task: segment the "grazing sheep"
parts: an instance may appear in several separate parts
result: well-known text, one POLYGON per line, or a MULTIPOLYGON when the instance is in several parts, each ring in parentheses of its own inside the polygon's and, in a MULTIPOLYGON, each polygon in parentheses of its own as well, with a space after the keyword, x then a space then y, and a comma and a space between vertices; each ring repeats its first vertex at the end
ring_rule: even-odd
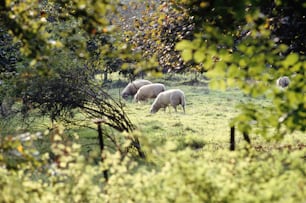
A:
POLYGON ((134 97, 134 99, 136 102, 141 101, 146 101, 148 99, 156 98, 158 95, 160 93, 164 91, 165 91, 165 86, 163 84, 159 83, 155 83, 151 84, 145 85, 141 87, 140 87, 134 97))
POLYGON ((290 80, 289 77, 285 76, 281 76, 283 77, 278 78, 276 82, 277 86, 282 87, 280 88, 285 88, 286 87, 290 84, 290 80))
POLYGON ((147 80, 142 80, 142 79, 140 80, 136 80, 132 82, 129 83, 123 90, 121 94, 122 98, 127 100, 129 96, 134 96, 140 87, 144 86, 142 85, 152 84, 152 82, 147 80))
POLYGON ((170 89, 172 90, 167 90, 163 92, 162 92, 157 96, 152 105, 150 111, 152 113, 156 113, 160 108, 164 108, 164 111, 168 105, 170 105, 174 107, 175 111, 177 111, 176 107, 181 104, 183 108, 184 114, 185 112, 185 97, 184 92, 179 89, 170 89))

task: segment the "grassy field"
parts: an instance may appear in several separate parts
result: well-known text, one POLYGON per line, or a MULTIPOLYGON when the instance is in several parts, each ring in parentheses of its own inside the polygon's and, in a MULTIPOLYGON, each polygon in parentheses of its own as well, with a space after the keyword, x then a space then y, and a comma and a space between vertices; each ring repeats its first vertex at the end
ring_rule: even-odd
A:
MULTIPOLYGON (((60 193, 69 200, 74 194, 78 197, 84 198, 84 202, 228 202, 287 202, 304 202, 306 198, 306 175, 305 164, 306 150, 305 146, 306 138, 304 134, 298 132, 288 135, 281 141, 268 142, 259 135, 251 134, 252 148, 248 147, 241 134, 237 133, 236 138, 237 146, 235 152, 229 152, 229 121, 239 113, 237 105, 251 102, 258 104, 259 108, 271 105, 270 100, 263 98, 252 98, 245 95, 238 89, 229 89, 225 91, 210 90, 204 77, 198 77, 199 81, 195 83, 192 76, 178 76, 174 75, 170 77, 150 79, 154 82, 160 82, 165 84, 167 89, 179 88, 185 92, 186 98, 186 114, 180 106, 177 113, 172 107, 165 112, 161 110, 155 114, 150 114, 149 110, 153 100, 141 103, 136 103, 132 100, 124 101, 126 113, 137 129, 131 134, 137 135, 143 149, 147 155, 145 160, 130 155, 121 162, 112 142, 107 138, 105 139, 106 147, 106 160, 110 176, 107 185, 101 175, 104 169, 100 159, 96 127, 92 121, 84 119, 83 115, 78 113, 75 115, 83 126, 59 123, 65 127, 62 136, 63 142, 55 146, 72 151, 73 142, 80 143, 80 152, 71 153, 71 158, 64 153, 64 157, 70 160, 69 167, 56 169, 58 173, 66 173, 65 185, 62 176, 58 175, 51 175, 43 170, 39 171, 30 163, 29 168, 33 168, 35 178, 28 179, 41 193, 45 193, 53 197, 60 193), (52 182, 52 190, 44 182, 52 182), (80 191, 84 192, 79 197, 80 191), (75 139, 75 133, 79 138, 75 139), (90 201, 86 198, 95 199, 90 201), (106 186, 99 189, 101 185, 106 186)), ((1 120, 1 135, 16 135, 29 131, 33 133, 38 132, 43 132, 43 139, 34 143, 41 153, 52 151, 50 134, 44 132, 51 126, 49 120, 45 118, 37 117, 33 114, 32 118, 25 124, 21 118, 16 118, 9 120, 1 120)), ((122 82, 117 82, 118 77, 104 88, 115 98, 120 99, 120 93, 124 86, 122 82)), ((120 133, 113 129, 103 125, 103 132, 124 144, 124 133, 120 133)), ((13 172, 13 177, 7 184, 11 185, 12 179, 16 185, 10 187, 25 193, 34 191, 27 191, 13 172)))
MULTIPOLYGON (((179 88, 185 92, 187 105, 185 115, 179 107, 177 112, 172 108, 152 114, 148 113, 153 100, 143 103, 136 103, 130 100, 126 102, 126 110, 130 118, 140 132, 142 142, 146 150, 150 152, 150 159, 154 163, 153 167, 149 166, 144 172, 138 172, 134 178, 154 177, 139 189, 141 194, 148 186, 150 192, 156 190, 156 185, 160 188, 160 197, 168 197, 167 188, 173 193, 174 202, 202 202, 195 199, 188 198, 184 193, 191 194, 194 190, 197 198, 203 194, 203 190, 214 191, 213 187, 209 188, 211 183, 218 188, 215 192, 217 197, 206 201, 213 202, 297 202, 306 197, 304 191, 304 182, 301 177, 305 177, 305 149, 306 138, 304 134, 298 132, 288 135, 281 141, 268 142, 259 135, 250 134, 253 149, 248 151, 241 134, 237 133, 236 138, 236 153, 229 153, 229 142, 230 132, 229 123, 239 112, 237 105, 251 102, 257 104, 260 108, 271 105, 270 100, 263 98, 252 98, 245 95, 238 89, 229 89, 225 91, 210 90, 204 80, 194 84, 190 81, 190 77, 170 79, 160 78, 152 81, 165 83, 167 89, 179 88), (160 171, 150 175, 146 174, 152 170, 160 171), (298 185, 295 189, 287 187, 294 184, 298 185), (189 185, 189 189, 182 187, 182 185, 189 185), (222 198, 224 192, 226 197, 222 198), (184 200, 176 200, 180 198, 184 200)), ((120 89, 111 89, 111 95, 117 96, 120 89)))
MULTIPOLYGON (((245 95, 238 89, 229 89, 224 91, 212 90, 208 87, 208 84, 204 77, 199 77, 196 84, 192 75, 173 75, 165 77, 155 78, 149 78, 151 81, 164 83, 167 89, 179 88, 185 92, 186 100, 186 114, 183 113, 181 106, 178 107, 178 112, 175 112, 173 108, 167 108, 166 112, 161 110, 155 114, 151 114, 149 110, 153 100, 139 103, 135 103, 132 99, 125 101, 120 98, 120 93, 125 86, 118 86, 112 84, 128 82, 124 79, 115 74, 110 76, 112 83, 106 87, 109 94, 115 98, 120 99, 125 103, 125 111, 132 122, 136 127, 140 134, 158 145, 170 140, 176 141, 183 147, 202 148, 206 150, 229 149, 229 121, 239 113, 238 105, 251 102, 257 104, 261 107, 271 105, 269 100, 264 98, 252 98, 245 95)), ((9 120, 1 120, 1 124, 2 134, 14 134, 23 133, 27 131, 34 132, 43 132, 51 126, 49 119, 33 116, 33 119, 29 119, 26 123, 20 118, 16 118, 9 120)), ((90 121, 85 121, 85 124, 90 128, 65 125, 68 136, 77 133, 80 139, 79 142, 83 147, 83 151, 89 151, 93 148, 97 148, 98 141, 97 138, 96 126, 90 121)), ((306 137, 298 131, 290 136, 289 134, 283 141, 276 143, 268 143, 257 135, 250 135, 254 145, 264 145, 269 146, 273 145, 292 144, 306 143, 306 137)), ((245 145, 241 135, 238 134, 236 140, 238 144, 242 142, 241 148, 245 145)), ((108 133, 116 135, 117 131, 107 128, 108 133)), ((82 115, 77 115, 77 117, 84 122, 82 115)))
MULTIPOLYGON (((270 100, 263 98, 253 98, 246 96, 238 89, 230 89, 223 91, 211 90, 203 78, 195 84, 190 85, 190 76, 183 77, 169 79, 165 78, 153 79, 154 82, 161 82, 165 84, 167 89, 179 88, 185 92, 186 100, 186 113, 184 114, 180 106, 177 113, 173 108, 167 108, 166 112, 161 110, 155 114, 151 114, 149 110, 153 100, 136 104, 133 100, 126 101, 126 111, 130 119, 137 127, 141 134, 152 140, 156 143, 163 142, 169 139, 178 140, 183 145, 194 145, 190 147, 200 148, 205 145, 205 149, 229 148, 229 121, 239 113, 238 105, 251 102, 257 104, 261 107, 271 105, 270 100)), ((292 135, 288 135, 282 142, 288 144, 305 143, 306 139, 301 133, 297 132, 292 135)), ((267 143, 260 136, 254 135, 250 135, 253 143, 256 145, 263 145, 267 143)), ((110 94, 118 98, 122 88, 114 88, 110 90, 110 94)), ((237 143, 243 142, 242 135, 237 134, 237 143)), ((280 142, 276 144, 282 144, 280 142)))

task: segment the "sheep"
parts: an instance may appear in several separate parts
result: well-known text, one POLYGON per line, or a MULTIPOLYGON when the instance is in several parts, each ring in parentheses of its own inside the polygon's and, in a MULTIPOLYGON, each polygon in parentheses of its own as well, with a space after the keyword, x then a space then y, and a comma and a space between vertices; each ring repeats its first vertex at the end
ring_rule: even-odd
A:
POLYGON ((152 83, 154 84, 143 85, 145 86, 140 87, 134 97, 134 99, 136 102, 141 101, 147 101, 145 100, 155 98, 159 95, 158 94, 166 90, 165 85, 164 85, 160 83, 152 83))
POLYGON ((125 87, 121 93, 121 95, 123 99, 127 100, 129 96, 134 96, 140 87, 144 86, 142 85, 152 84, 152 82, 148 80, 147 80, 139 79, 141 80, 136 80, 132 82, 131 82, 125 87))
POLYGON ((172 105, 177 113, 177 109, 176 107, 181 104, 183 108, 184 114, 185 112, 185 103, 186 105, 185 99, 185 95, 183 91, 179 89, 171 89, 160 93, 155 99, 152 105, 151 106, 150 112, 152 113, 156 113, 160 108, 164 108, 164 111, 168 105, 172 105))
POLYGON ((281 76, 283 77, 278 78, 276 82, 277 86, 282 87, 280 88, 285 88, 290 84, 290 80, 289 77, 285 76, 281 76))

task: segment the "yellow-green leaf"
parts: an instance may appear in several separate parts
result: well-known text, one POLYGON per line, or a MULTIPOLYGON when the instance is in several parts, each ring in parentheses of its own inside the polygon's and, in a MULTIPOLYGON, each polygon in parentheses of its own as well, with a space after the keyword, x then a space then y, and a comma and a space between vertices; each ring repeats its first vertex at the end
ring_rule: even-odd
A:
POLYGON ((205 58, 205 54, 203 50, 197 50, 194 54, 194 56, 193 57, 196 63, 201 63, 205 58))
POLYGON ((192 50, 188 49, 186 49, 182 51, 182 58, 185 60, 183 61, 187 61, 186 62, 191 60, 192 58, 192 50))
POLYGON ((283 65, 286 67, 293 65, 299 60, 299 55, 295 53, 291 53, 293 54, 288 55, 284 61, 283 60, 283 65))
POLYGON ((193 47, 194 47, 192 42, 188 40, 183 40, 179 42, 178 42, 175 47, 175 49, 180 51, 182 50, 189 49, 193 49, 193 47))

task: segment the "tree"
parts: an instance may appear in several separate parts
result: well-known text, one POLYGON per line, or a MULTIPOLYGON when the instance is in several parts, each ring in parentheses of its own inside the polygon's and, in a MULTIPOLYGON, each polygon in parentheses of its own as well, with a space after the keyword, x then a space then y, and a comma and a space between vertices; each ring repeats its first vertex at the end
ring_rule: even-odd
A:
POLYGON ((202 66, 211 80, 211 86, 224 89, 228 87, 239 87, 248 95, 255 97, 264 96, 271 98, 273 104, 268 107, 261 107, 252 103, 241 105, 241 114, 234 118, 231 125, 238 125, 239 130, 247 134, 253 132, 261 134, 268 138, 278 138, 296 130, 306 131, 306 126, 304 120, 306 119, 305 90, 304 80, 306 67, 304 50, 305 35, 296 29, 290 29, 290 35, 286 34, 289 30, 284 28, 293 26, 289 26, 297 21, 301 24, 305 23, 302 13, 305 13, 305 5, 300 1, 285 1, 269 2, 243 0, 239 1, 193 1, 171 1, 179 7, 187 8, 189 15, 194 15, 197 33, 194 40, 183 40, 177 44, 176 48, 181 51, 185 61, 194 61, 202 66), (292 81, 288 89, 282 90, 275 87, 275 82, 278 77, 283 75, 290 76, 292 81), (272 134, 267 131, 271 126, 277 130, 272 134), (293 38, 297 39, 298 45, 293 38), (298 12, 287 12, 295 10, 298 12), (293 21, 285 21, 289 19, 293 21))
POLYGON ((11 79, 12 78, 16 76, 18 66, 17 65, 18 61, 22 58, 20 57, 19 46, 21 46, 17 43, 14 43, 12 37, 7 32, 0 23, 0 83, 1 87, 0 92, 1 90, 0 97, 0 105, 1 103, 0 114, 2 116, 8 116, 12 113, 11 109, 13 102, 12 93, 10 81, 11 79))
MULTIPOLYGON (((100 65, 105 64, 108 58, 115 58, 126 57, 124 52, 129 52, 125 46, 119 42, 117 44, 110 41, 102 41, 107 37, 112 37, 113 26, 109 24, 108 13, 115 11, 116 2, 92 1, 62 1, 56 0, 30 1, 26 0, 17 2, 9 1, 1 1, 0 14, 2 25, 9 35, 14 37, 14 41, 18 42, 22 60, 19 65, 24 68, 16 70, 17 74, 12 79, 8 88, 13 90, 17 101, 22 101, 21 113, 27 116, 33 109, 37 109, 44 115, 48 115, 52 121, 62 118, 67 119, 72 119, 74 110, 79 110, 87 115, 87 119, 98 118, 106 118, 105 124, 118 130, 130 132, 134 130, 134 126, 129 119, 124 110, 121 102, 114 99, 102 89, 101 84, 97 84, 94 79, 94 74, 101 70, 100 65), (119 47, 115 53, 110 45, 119 47), (90 43, 94 40, 98 43, 90 43)), ((131 146, 138 150, 139 155, 143 157, 137 138, 132 137, 131 146)))
POLYGON ((192 39, 194 26, 193 20, 191 16, 189 16, 185 10, 177 10, 167 1, 161 1, 151 0, 153 1, 148 1, 144 4, 137 3, 136 1, 131 1, 127 7, 121 12, 123 17, 121 19, 120 24, 123 28, 124 33, 127 41, 135 53, 139 54, 148 61, 153 59, 158 63, 146 64, 148 71, 155 72, 161 72, 165 73, 170 72, 181 72, 187 69, 191 69, 195 67, 193 63, 185 62, 184 61, 177 50, 175 50, 175 44, 183 39, 192 39))

